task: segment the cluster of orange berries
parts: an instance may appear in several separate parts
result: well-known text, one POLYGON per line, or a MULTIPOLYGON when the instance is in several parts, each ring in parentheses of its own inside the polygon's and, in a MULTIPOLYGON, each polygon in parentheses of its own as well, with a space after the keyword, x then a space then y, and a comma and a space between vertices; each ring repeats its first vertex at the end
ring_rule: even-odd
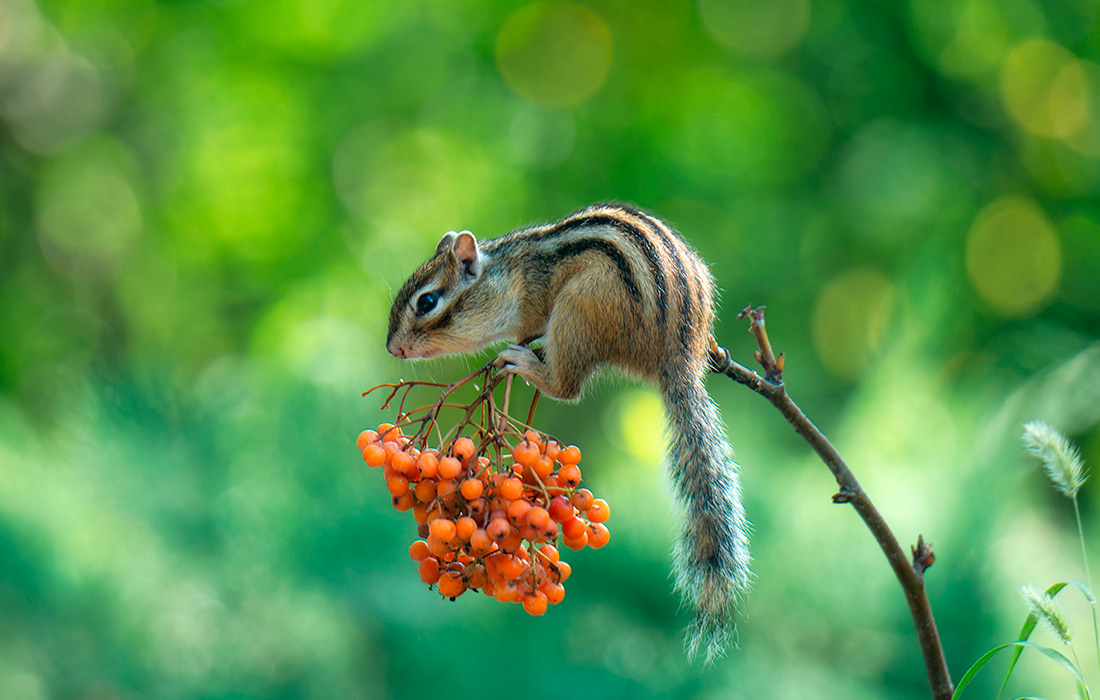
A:
POLYGON ((385 423, 360 433, 356 443, 369 467, 382 467, 395 510, 412 512, 421 538, 409 546, 410 557, 418 563, 419 578, 452 600, 468 590, 480 590, 502 602, 519 602, 531 615, 540 615, 564 598, 564 585, 572 568, 558 556, 557 539, 570 549, 601 548, 611 537, 605 523, 611 513, 607 503, 579 485, 581 452, 577 446, 564 447, 530 429, 505 457, 502 468, 496 469, 487 456, 477 454, 477 447, 469 437, 457 437, 444 452, 431 448, 420 450, 393 424, 385 423))

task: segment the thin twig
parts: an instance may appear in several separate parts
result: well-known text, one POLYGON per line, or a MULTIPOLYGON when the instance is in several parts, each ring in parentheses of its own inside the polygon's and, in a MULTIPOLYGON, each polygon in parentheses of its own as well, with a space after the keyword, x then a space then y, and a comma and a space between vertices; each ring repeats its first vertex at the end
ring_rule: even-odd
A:
POLYGON ((775 377, 777 381, 770 381, 731 359, 729 351, 712 341, 710 362, 712 370, 752 389, 772 403, 826 464, 839 486, 839 492, 832 497, 835 503, 850 503, 864 521, 886 556, 905 594, 915 626, 934 700, 950 700, 954 690, 941 643, 924 586, 924 571, 934 559, 930 546, 920 539, 914 552, 915 562, 909 559, 891 530, 835 447, 805 415, 787 393, 781 379, 783 355, 775 356, 764 331, 763 308, 751 309, 747 307, 739 317, 751 317, 751 328, 761 348, 754 354, 764 367, 766 377, 775 377))

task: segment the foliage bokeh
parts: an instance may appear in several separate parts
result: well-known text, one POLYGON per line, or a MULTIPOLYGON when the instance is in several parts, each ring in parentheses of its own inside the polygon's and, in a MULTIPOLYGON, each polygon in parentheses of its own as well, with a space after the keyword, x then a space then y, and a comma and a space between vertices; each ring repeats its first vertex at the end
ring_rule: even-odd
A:
MULTIPOLYGON (((1010 639, 1025 614, 1015 589, 1080 576, 1069 515, 1016 445, 1021 421, 1042 418, 1078 439, 1090 464, 1100 464, 1100 38, 1097 4, 1088 0, 918 0, 882 5, 858 0, 491 2, 0 0, 0 696, 7 698, 395 698, 500 696, 522 682, 529 696, 557 696, 563 683, 595 697, 926 698, 927 686, 904 601, 877 548, 851 512, 830 504, 831 479, 765 402, 720 377, 709 380, 740 458, 754 538, 756 585, 741 622, 740 649, 710 671, 684 663, 678 633, 686 623, 667 578, 673 518, 658 459, 661 417, 652 391, 621 381, 599 381, 578 405, 540 404, 541 422, 586 449, 586 479, 614 505, 614 540, 596 556, 577 555, 568 598, 540 620, 471 597, 446 605, 419 585, 404 551, 412 534, 353 448, 356 433, 380 419, 361 389, 398 377, 454 379, 491 355, 403 365, 383 351, 389 295, 450 228, 490 236, 606 199, 636 203, 675 223, 711 263, 725 302, 716 334, 745 363, 753 348, 734 312, 748 302, 768 304, 771 339, 786 354, 789 389, 844 453, 904 542, 922 532, 937 548, 928 590, 955 677, 989 646, 1010 639), (540 670, 532 677, 486 672, 482 659, 540 670)), ((1054 669, 1024 660, 1020 692, 1072 687, 1054 669)), ((1095 478, 1080 495, 1087 532, 1100 532, 1095 478)))

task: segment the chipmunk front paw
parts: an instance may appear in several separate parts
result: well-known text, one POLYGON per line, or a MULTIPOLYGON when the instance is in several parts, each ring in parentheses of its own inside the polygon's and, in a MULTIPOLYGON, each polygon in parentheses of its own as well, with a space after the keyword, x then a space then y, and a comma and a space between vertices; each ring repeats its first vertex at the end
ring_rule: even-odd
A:
POLYGON ((504 372, 513 373, 530 380, 540 371, 543 363, 531 348, 514 344, 501 351, 493 365, 504 372))

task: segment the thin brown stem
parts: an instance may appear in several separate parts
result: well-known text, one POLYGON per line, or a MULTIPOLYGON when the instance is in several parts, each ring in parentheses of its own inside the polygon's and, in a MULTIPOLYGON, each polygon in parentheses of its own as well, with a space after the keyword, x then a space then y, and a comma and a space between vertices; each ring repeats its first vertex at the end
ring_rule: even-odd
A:
POLYGON ((536 387, 533 395, 526 422, 528 425, 533 424, 534 415, 541 393, 536 387))
MULTIPOLYGON (((770 381, 731 359, 727 350, 713 343, 711 350, 711 368, 750 388, 771 402, 818 455, 829 469, 838 484, 839 492, 832 497, 835 503, 850 503, 863 520, 883 551, 904 592, 915 626, 934 700, 949 700, 955 691, 924 585, 924 571, 934 558, 930 546, 921 540, 913 555, 918 561, 911 561, 893 533, 836 448, 791 399, 781 381, 770 381)), ((763 328, 763 306, 750 311, 747 307, 743 314, 752 318, 752 328, 761 349, 755 354, 769 376, 781 377, 783 355, 775 356, 763 328)))

